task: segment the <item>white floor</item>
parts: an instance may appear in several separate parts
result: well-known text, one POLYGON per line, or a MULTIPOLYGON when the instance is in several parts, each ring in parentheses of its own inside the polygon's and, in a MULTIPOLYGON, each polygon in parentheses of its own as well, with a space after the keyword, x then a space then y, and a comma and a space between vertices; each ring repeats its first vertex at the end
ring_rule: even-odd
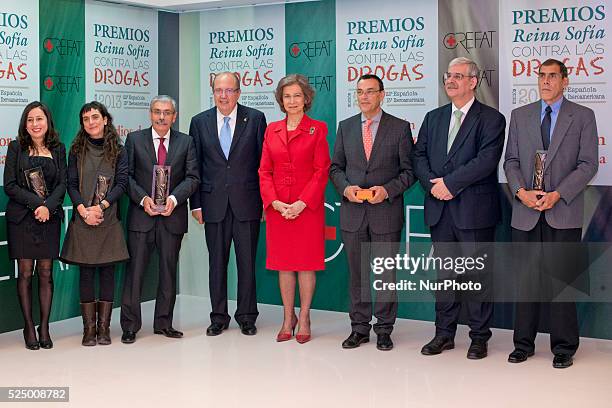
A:
POLYGON ((313 311, 313 340, 303 346, 294 341, 276 344, 275 339, 283 312, 279 306, 260 305, 259 332, 254 338, 242 335, 233 321, 228 331, 217 337, 205 337, 209 308, 208 299, 179 296, 175 313, 175 327, 185 331, 185 338, 178 340, 153 335, 151 325, 153 306, 151 302, 144 305, 145 327, 132 345, 121 344, 117 308, 113 316, 113 344, 109 346, 80 347, 81 321, 77 318, 51 324, 55 348, 51 350, 28 351, 24 348, 20 330, 0 335, 1 364, 0 369, 0 386, 70 386, 70 403, 4 403, 0 406, 103 407, 314 407, 556 407, 612 407, 612 341, 583 339, 573 367, 563 370, 552 369, 547 336, 539 335, 537 353, 525 363, 515 365, 505 362, 512 347, 510 331, 496 329, 489 345, 489 357, 479 361, 466 360, 465 356, 468 343, 466 327, 461 327, 456 339, 456 349, 431 357, 422 356, 418 351, 433 335, 433 323, 399 319, 393 334, 395 349, 389 352, 377 351, 373 334, 371 342, 353 350, 342 350, 340 344, 349 333, 348 315, 344 313, 313 311))

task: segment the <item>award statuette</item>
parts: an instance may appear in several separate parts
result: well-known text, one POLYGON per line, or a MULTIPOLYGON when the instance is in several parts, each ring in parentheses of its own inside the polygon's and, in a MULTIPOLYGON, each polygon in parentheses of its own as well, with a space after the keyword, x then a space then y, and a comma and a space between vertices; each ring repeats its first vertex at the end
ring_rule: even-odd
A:
POLYGON ((545 186, 544 185, 544 169, 546 161, 547 151, 545 150, 537 150, 535 154, 534 172, 532 190, 539 190, 544 191, 545 186))
POLYGON ((100 204, 105 198, 107 194, 111 184, 112 176, 98 175, 97 178, 96 185, 93 196, 91 206, 95 206, 100 204))
POLYGON ((43 171, 41 167, 36 167, 24 171, 28 187, 38 196, 44 200, 48 197, 48 192, 44 177, 43 171))
POLYGON ((171 166, 154 165, 153 169, 152 188, 153 210, 161 213, 165 210, 166 202, 169 195, 169 187, 171 166))

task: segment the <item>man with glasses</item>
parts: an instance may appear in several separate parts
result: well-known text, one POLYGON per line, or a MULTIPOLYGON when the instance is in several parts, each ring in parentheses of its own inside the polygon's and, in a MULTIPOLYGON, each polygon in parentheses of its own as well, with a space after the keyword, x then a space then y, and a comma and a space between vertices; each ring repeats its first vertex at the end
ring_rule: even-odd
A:
MULTIPOLYGON (((478 101, 475 96, 479 73, 477 65, 470 59, 461 57, 452 59, 444 76, 444 87, 450 103, 427 113, 421 126, 415 148, 413 163, 417 177, 425 191, 425 222, 429 226, 434 247, 434 257, 476 256, 483 246, 477 243, 490 243, 494 240, 495 228, 501 216, 498 186, 497 168, 503 149, 505 126, 505 117, 496 110, 478 101)), ((423 355, 437 355, 445 350, 454 348, 454 340, 461 307, 467 308, 471 342, 466 357, 470 359, 480 359, 487 356, 487 342, 491 336, 490 325, 493 309, 492 303, 485 301, 490 291, 486 270, 477 279, 482 286, 482 292, 474 293, 449 290, 436 292, 435 318, 435 337, 421 349, 423 355)), ((436 270, 439 281, 449 279, 462 282, 465 277, 451 269, 436 270)))
POLYGON ((170 96, 163 95, 154 97, 150 105, 150 116, 152 127, 129 133, 125 145, 129 161, 129 175, 128 194, 130 199, 128 211, 128 245, 130 260, 126 273, 122 299, 120 321, 123 332, 122 343, 133 343, 142 325, 140 300, 145 273, 148 267, 150 254, 157 248, 159 259, 159 278, 154 317, 154 333, 173 338, 181 338, 184 334, 172 327, 173 313, 176 296, 176 273, 182 239, 187 230, 187 221, 188 217, 187 200, 199 186, 199 178, 195 146, 190 136, 170 128, 177 118, 176 103, 170 96), (161 204, 153 200, 156 195, 152 182, 155 165, 170 167, 170 175, 168 197, 161 204))
POLYGON ((237 298, 237 308, 234 317, 244 335, 255 335, 257 331, 255 322, 258 315, 256 294, 255 261, 263 204, 260 196, 258 171, 266 126, 265 115, 260 111, 238 104, 241 92, 239 76, 230 72, 223 72, 215 75, 212 86, 216 106, 199 114, 192 118, 189 132, 195 143, 202 183, 190 199, 192 214, 199 224, 204 224, 205 236, 209 254, 209 286, 212 309, 210 315, 211 323, 205 332, 209 336, 216 336, 228 328, 230 320, 227 298, 227 272, 232 240, 235 248, 238 281, 237 298))
POLYGON ((575 279, 573 267, 580 271, 580 265, 576 265, 576 248, 566 245, 550 244, 546 246, 534 243, 568 243, 581 241, 584 209, 584 190, 598 170, 598 145, 595 117, 592 110, 565 99, 563 93, 569 83, 568 70, 562 62, 549 58, 539 67, 538 82, 540 100, 512 111, 505 157, 504 168, 512 195, 512 241, 517 242, 529 242, 529 248, 539 248, 533 253, 542 254, 528 267, 524 259, 519 269, 527 275, 526 282, 520 281, 519 290, 523 289, 516 303, 514 331, 514 350, 507 359, 512 363, 521 363, 534 354, 535 344, 542 304, 549 303, 550 338, 551 348, 554 355, 553 368, 565 368, 571 366, 579 344, 579 330, 575 302, 550 301, 575 279), (536 152, 546 152, 543 174, 543 188, 534 189, 533 183, 536 152))
MULTIPOLYGON (((377 335, 377 348, 384 351, 393 349, 393 343, 390 336, 397 316, 397 297, 394 291, 385 290, 377 292, 375 303, 371 300, 370 271, 368 263, 363 264, 361 255, 364 243, 384 243, 381 248, 374 244, 368 258, 379 257, 396 257, 404 221, 404 209, 403 194, 414 182, 410 158, 413 145, 410 124, 383 111, 381 105, 385 97, 383 82, 377 75, 362 75, 357 82, 357 100, 361 112, 339 123, 330 171, 330 178, 339 194, 343 197, 340 213, 340 226, 348 260, 350 276, 350 307, 351 335, 341 344, 344 349, 351 349, 369 341, 369 334, 371 327, 372 310, 378 321, 374 324, 374 331, 377 335)), ((391 269, 378 276, 387 283, 395 281, 395 270, 391 269)))

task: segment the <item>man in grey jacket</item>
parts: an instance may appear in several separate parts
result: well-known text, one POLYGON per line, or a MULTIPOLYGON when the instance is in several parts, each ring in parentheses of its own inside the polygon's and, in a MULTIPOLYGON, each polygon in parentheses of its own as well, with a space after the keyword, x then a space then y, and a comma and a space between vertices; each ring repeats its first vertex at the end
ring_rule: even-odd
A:
MULTIPOLYGON (((593 110, 564 99, 563 92, 569 83, 567 67, 559 60, 549 59, 541 64, 538 76, 540 100, 514 110, 511 115, 504 167, 510 189, 513 194, 512 207, 512 238, 514 242, 545 242, 549 244, 539 246, 537 265, 526 271, 524 260, 519 270, 527 274, 529 282, 519 284, 522 291, 516 305, 514 340, 515 349, 509 356, 508 361, 514 363, 525 362, 534 352, 534 343, 538 327, 541 301, 549 301, 562 290, 568 279, 555 279, 559 276, 567 276, 568 263, 560 260, 567 258, 556 243, 580 242, 582 235, 584 200, 584 190, 598 170, 597 130, 593 110), (543 188, 536 190, 533 185, 536 153, 546 153, 542 172, 543 188), (538 293, 525 294, 524 290, 535 285, 538 293)), ((550 306, 550 323, 551 349, 554 354, 553 367, 558 368, 570 367, 579 342, 579 334, 575 302, 551 301, 550 306)))
MULTIPOLYGON (((330 178, 336 189, 343 198, 340 216, 340 225, 347 255, 350 273, 350 290, 351 304, 350 315, 352 330, 350 336, 341 344, 344 349, 355 348, 369 340, 370 322, 373 310, 377 319, 374 330, 377 335, 377 349, 390 350, 394 347, 390 337, 397 314, 397 301, 395 291, 378 291, 376 301, 372 304, 369 284, 370 268, 363 269, 361 252, 364 243, 383 243, 385 255, 377 252, 376 256, 395 256, 399 247, 404 219, 403 193, 415 182, 411 164, 412 137, 409 123, 385 112, 380 108, 385 96, 383 81, 375 75, 363 75, 357 82, 357 96, 361 113, 340 122, 338 129, 330 171, 330 178), (366 201, 363 194, 370 194, 366 201)), ((391 281, 395 281, 395 270, 388 270, 382 278, 391 281)))

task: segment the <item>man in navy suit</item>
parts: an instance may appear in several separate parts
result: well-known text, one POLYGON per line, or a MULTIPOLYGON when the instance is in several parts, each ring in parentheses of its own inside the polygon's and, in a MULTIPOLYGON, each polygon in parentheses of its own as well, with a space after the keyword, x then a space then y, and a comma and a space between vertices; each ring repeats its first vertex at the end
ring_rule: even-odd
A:
MULTIPOLYGON (((505 118, 500 112, 475 100, 475 91, 478 84, 479 69, 473 61, 467 58, 456 58, 449 63, 448 71, 444 76, 444 86, 451 103, 427 113, 420 129, 414 152, 413 163, 415 172, 426 193, 425 204, 425 222, 429 226, 436 256, 443 254, 447 251, 460 256, 473 254, 480 247, 479 243, 493 242, 495 234, 495 227, 500 218, 500 207, 498 187, 497 168, 503 149, 505 126, 505 118)), ((468 359, 479 359, 487 356, 487 341, 491 337, 490 324, 493 308, 492 303, 483 301, 481 296, 466 301, 470 294, 452 291, 437 292, 436 308, 436 336, 420 350, 425 355, 433 355, 454 347, 454 339, 461 306, 465 306, 468 311, 471 343, 467 355, 468 359)), ((461 281, 462 277, 451 271, 438 270, 438 279, 446 277, 461 281)), ((482 296, 486 294, 488 287, 485 277, 482 296)))
POLYGON ((189 132, 195 142, 201 179, 200 187, 190 199, 192 214, 200 224, 205 223, 205 233, 209 256, 209 284, 212 309, 210 316, 212 322, 205 333, 210 336, 220 335, 228 327, 230 319, 227 302, 227 270, 232 240, 235 246, 238 282, 236 319, 244 335, 256 335, 255 322, 258 315, 257 307, 255 273, 255 261, 262 209, 262 201, 260 196, 258 172, 267 120, 262 112, 237 103, 240 96, 240 81, 236 74, 229 72, 216 74, 213 83, 213 93, 216 106, 193 117, 189 132))

